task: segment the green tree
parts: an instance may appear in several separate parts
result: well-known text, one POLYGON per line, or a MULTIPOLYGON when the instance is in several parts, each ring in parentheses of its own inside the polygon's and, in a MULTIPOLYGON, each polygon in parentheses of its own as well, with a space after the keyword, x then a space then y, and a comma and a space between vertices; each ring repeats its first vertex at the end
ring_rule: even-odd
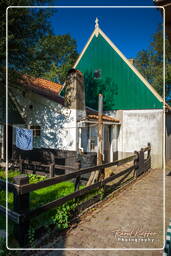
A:
MULTIPOLYGON (((27 65, 31 56, 30 55, 29 48, 34 46, 39 39, 46 34, 51 33, 51 28, 49 20, 53 13, 53 9, 43 8, 45 9, 35 8, 9 8, 7 12, 8 22, 8 53, 9 67, 18 70, 23 70, 27 65)), ((6 13, 5 11, 8 6, 19 6, 36 5, 40 5, 53 2, 51 0, 47 1, 47 0, 14 0, 1 0, 0 6, 2 11, 0 20, 1 22, 1 29, 0 52, 1 63, 0 66, 1 68, 5 66, 6 46, 6 13)))
POLYGON ((76 40, 72 39, 70 35, 49 35, 41 38, 34 48, 30 49, 30 54, 32 57, 29 62, 27 68, 25 69, 26 73, 35 77, 41 77, 52 81, 57 82, 63 83, 65 81, 67 72, 73 65, 77 59, 78 55, 76 48, 76 40))
MULTIPOLYGON (((8 8, 8 57, 9 79, 15 82, 21 72, 22 73, 37 77, 41 77, 55 81, 64 82, 67 70, 71 68, 77 57, 76 42, 68 35, 54 36, 52 30, 50 20, 51 16, 58 10, 47 8, 8 8), (16 73, 12 71, 18 71, 16 73)), ((6 28, 5 9, 9 6, 14 6, 45 5, 51 4, 54 0, 2 0, 0 6, 3 11, 1 17, 1 29, 0 52, 1 61, 0 66, 0 78, 4 85, 5 76, 6 36, 5 32, 6 28)))
MULTIPOLYGON (((163 95, 163 35, 161 27, 160 27, 157 32, 153 35, 153 39, 148 49, 147 50, 143 50, 138 53, 136 58, 135 61, 135 65, 137 68, 141 73, 152 85, 158 92, 162 97, 163 95)), ((171 102, 171 46, 169 43, 168 39, 166 37, 166 45, 165 43, 166 49, 166 77, 165 75, 166 83, 166 100, 168 103, 171 102)))

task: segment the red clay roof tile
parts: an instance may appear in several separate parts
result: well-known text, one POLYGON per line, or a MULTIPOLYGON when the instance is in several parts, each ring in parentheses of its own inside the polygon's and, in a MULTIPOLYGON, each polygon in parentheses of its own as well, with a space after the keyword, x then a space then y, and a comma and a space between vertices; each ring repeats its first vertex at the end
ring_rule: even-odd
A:
POLYGON ((61 84, 57 83, 41 78, 34 78, 27 75, 24 75, 23 78, 23 82, 27 84, 26 85, 31 87, 35 87, 39 89, 46 90, 50 91, 56 94, 59 94, 61 90, 64 87, 61 84))

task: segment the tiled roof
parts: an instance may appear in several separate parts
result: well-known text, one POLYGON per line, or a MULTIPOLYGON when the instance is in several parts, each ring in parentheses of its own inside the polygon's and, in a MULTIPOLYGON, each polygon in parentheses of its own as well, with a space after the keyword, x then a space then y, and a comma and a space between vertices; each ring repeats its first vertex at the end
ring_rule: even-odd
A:
MULTIPOLYGON (((105 121, 115 122, 119 123, 120 121, 118 119, 114 118, 111 117, 106 115, 102 115, 102 120, 105 121)), ((98 117, 99 119, 98 114, 94 115, 87 115, 88 121, 90 119, 91 120, 98 119, 98 117)))
MULTIPOLYGON (((56 102, 62 105, 64 105, 64 97, 60 96, 59 94, 63 87, 61 84, 55 83, 42 78, 34 78, 27 75, 23 75, 22 79, 20 80, 20 84, 36 93, 56 102)), ((88 107, 86 107, 87 119, 93 120, 97 120, 98 118, 98 112, 95 110, 88 107)), ((117 119, 103 114, 102 119, 105 121, 115 122, 119 123, 120 121, 117 119)))
POLYGON ((41 90, 48 90, 48 91, 56 94, 60 94, 59 93, 63 87, 61 84, 57 83, 41 78, 34 78, 27 75, 25 75, 21 78, 24 78, 20 81, 29 87, 33 87, 41 90))
MULTIPOLYGON (((95 110, 91 108, 87 107, 86 106, 87 119, 90 120, 97 120, 98 118, 98 112, 95 110)), ((118 123, 119 123, 121 122, 117 119, 106 115, 103 115, 102 118, 104 121, 108 121, 118 123)))

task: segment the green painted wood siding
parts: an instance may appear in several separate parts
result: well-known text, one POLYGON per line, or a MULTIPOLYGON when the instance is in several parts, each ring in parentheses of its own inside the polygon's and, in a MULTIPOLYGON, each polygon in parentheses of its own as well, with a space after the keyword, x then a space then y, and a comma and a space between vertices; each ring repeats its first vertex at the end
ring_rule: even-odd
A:
POLYGON ((99 92, 103 93, 104 97, 104 110, 125 109, 162 109, 162 104, 152 93, 144 84, 140 79, 125 62, 103 37, 99 33, 98 37, 94 36, 88 47, 79 62, 76 67, 79 70, 84 74, 86 94, 86 104, 89 106, 97 109, 97 96, 99 92), (99 71, 101 76, 98 78, 94 78, 94 71, 99 71))

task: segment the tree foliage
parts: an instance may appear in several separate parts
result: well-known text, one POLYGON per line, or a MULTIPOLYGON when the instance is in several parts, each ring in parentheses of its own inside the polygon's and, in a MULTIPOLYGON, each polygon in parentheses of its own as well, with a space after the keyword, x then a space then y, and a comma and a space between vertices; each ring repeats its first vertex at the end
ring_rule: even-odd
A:
MULTIPOLYGON (((163 95, 163 35, 161 27, 160 27, 157 32, 153 35, 153 39, 148 49, 147 50, 143 50, 139 52, 135 60, 135 65, 137 68, 141 73, 152 85, 158 92, 162 97, 163 95)), ((165 44, 166 50, 166 58, 165 56, 166 64, 166 74, 165 78, 166 88, 166 100, 171 103, 171 46, 169 43, 168 39, 166 38, 165 44)))
MULTIPOLYGON (((13 70, 17 71, 17 74, 22 73, 31 75, 37 77, 43 77, 52 80, 56 80, 63 83, 66 72, 73 64, 77 56, 76 47, 76 42, 68 35, 57 36, 53 34, 50 19, 56 10, 57 9, 43 8, 8 8, 7 12, 8 22, 8 67, 10 71, 13 70)), ((24 6, 45 5, 52 4, 53 0, 1 0, 1 10, 3 10, 1 17, 1 29, 0 52, 1 62, 0 66, 1 78, 4 82, 5 73, 6 41, 6 16, 5 9, 9 6, 24 6)), ((12 71, 12 75, 14 79, 14 74, 12 71)), ((11 72, 9 76, 11 77, 11 72)))
POLYGON ((49 35, 41 38, 37 44, 30 50, 30 54, 32 57, 29 62, 26 70, 27 74, 37 77, 41 77, 57 82, 63 83, 65 80, 67 71, 72 67, 78 56, 76 48, 76 40, 72 39, 70 35, 49 35))
MULTIPOLYGON (((35 44, 42 36, 51 32, 51 28, 50 26, 49 19, 53 13, 52 9, 44 8, 46 9, 34 8, 11 8, 9 7, 7 11, 8 29, 8 53, 9 67, 12 67, 18 70, 23 69, 27 64, 30 58, 28 49, 34 46, 35 44)), ((6 14, 5 9, 9 6, 26 6, 40 4, 44 4, 48 2, 53 2, 51 1, 43 0, 39 1, 31 0, 7 0, 9 1, 1 0, 1 10, 3 10, 1 17, 1 32, 0 55, 2 61, 1 63, 1 67, 5 65, 5 61, 6 51, 5 53, 6 45, 6 14)))

